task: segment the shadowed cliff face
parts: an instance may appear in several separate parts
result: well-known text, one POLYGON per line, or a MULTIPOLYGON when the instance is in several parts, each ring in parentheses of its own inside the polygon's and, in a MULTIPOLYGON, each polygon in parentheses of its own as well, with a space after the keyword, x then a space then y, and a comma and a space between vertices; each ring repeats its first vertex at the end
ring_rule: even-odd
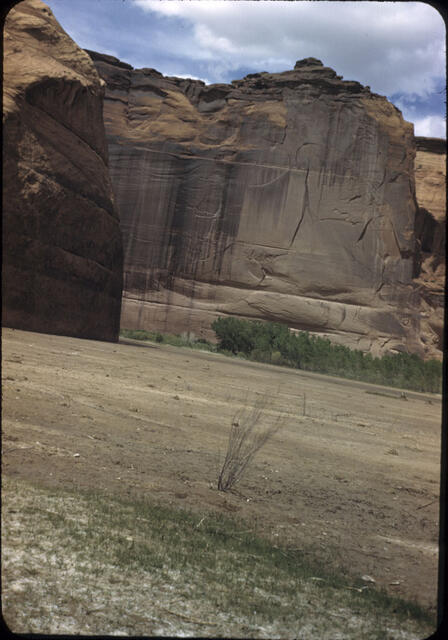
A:
POLYGON ((47 6, 38 0, 24 0, 8 13, 4 33, 3 198, 3 325, 21 329, 105 340, 116 340, 118 336, 122 285, 122 240, 107 165, 107 149, 102 112, 104 88, 89 56, 76 45, 62 29, 47 6))
POLYGON ((413 167, 415 150, 412 125, 403 121, 401 113, 384 98, 355 82, 345 80, 313 58, 298 62, 292 72, 252 74, 229 85, 206 85, 199 81, 164 77, 153 69, 134 69, 110 56, 89 52, 106 84, 104 114, 110 157, 110 170, 124 235, 125 265, 122 327, 192 332, 211 338, 210 324, 216 316, 227 314, 280 321, 293 328, 314 331, 350 346, 379 353, 393 349, 404 349, 428 355, 437 350, 436 342, 420 341, 419 298, 414 287, 416 205, 413 167))

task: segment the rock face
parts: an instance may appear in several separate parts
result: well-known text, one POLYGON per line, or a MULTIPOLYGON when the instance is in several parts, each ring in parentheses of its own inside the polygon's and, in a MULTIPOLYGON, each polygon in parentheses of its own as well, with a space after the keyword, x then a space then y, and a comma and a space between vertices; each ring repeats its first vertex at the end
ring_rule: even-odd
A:
POLYGON ((417 243, 416 260, 416 283, 419 287, 421 297, 422 325, 422 334, 424 340, 435 336, 439 339, 436 344, 442 345, 442 341, 444 320, 443 316, 445 273, 446 217, 446 140, 416 137, 417 150, 415 164, 416 191, 418 206, 415 226, 417 243))
POLYGON ((428 356, 437 353, 438 345, 434 331, 422 341, 419 295, 413 280, 416 269, 414 156, 415 148, 412 125, 404 121, 399 111, 385 99, 354 81, 346 81, 315 58, 299 61, 291 72, 251 74, 229 85, 166 77, 151 68, 136 69, 110 56, 89 52, 106 86, 104 113, 110 158, 110 169, 124 236, 125 263, 122 326, 178 332, 190 331, 201 337, 214 337, 209 325, 219 314, 280 321, 292 328, 312 331, 348 345, 378 354, 392 350, 406 350, 428 356))
POLYGON ((8 13, 4 33, 3 201, 3 325, 28 330, 106 340, 116 340, 118 336, 122 286, 122 242, 117 211, 115 207, 107 165, 108 158, 102 111, 104 87, 89 56, 75 44, 59 25, 49 8, 38 0, 24 0, 8 13))

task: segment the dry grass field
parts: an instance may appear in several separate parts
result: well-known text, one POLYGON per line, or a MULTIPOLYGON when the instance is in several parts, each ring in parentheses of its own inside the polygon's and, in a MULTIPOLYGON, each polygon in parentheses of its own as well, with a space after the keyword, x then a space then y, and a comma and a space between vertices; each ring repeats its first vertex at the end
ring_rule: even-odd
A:
MULTIPOLYGON (((412 600, 433 615, 436 605, 437 579, 441 409, 440 397, 396 390, 180 348, 125 340, 113 344, 4 329, 2 337, 3 433, 3 615, 14 631, 189 635, 231 635, 242 637, 373 638, 372 629, 381 620, 380 599, 374 614, 361 603, 366 593, 412 600), (210 597, 219 592, 219 552, 238 556, 242 549, 218 545, 219 526, 256 561, 259 571, 270 561, 296 584, 283 626, 277 624, 275 610, 260 621, 243 612, 232 614, 246 597, 269 601, 288 596, 273 595, 274 586, 245 586, 248 575, 256 572, 243 563, 235 578, 241 591, 216 601, 213 618, 210 597), (233 492, 218 492, 217 481, 233 417, 239 409, 252 406, 260 396, 268 397, 263 421, 280 419, 282 427, 259 452, 233 492), (153 532, 153 570, 144 550, 125 558, 114 542, 145 540, 141 524, 159 518, 167 532, 174 513, 180 518, 172 538, 153 532), (194 552, 203 546, 213 560, 215 586, 203 593, 198 590, 200 556, 194 552), (326 567, 321 575, 293 576, 291 562, 326 567), (177 543, 187 533, 194 542, 188 555, 172 556, 177 543), (336 581, 330 591, 316 590, 319 582, 327 582, 330 574, 344 576, 345 584, 336 581), (78 605, 58 601, 67 590, 79 591, 78 605), (304 593, 312 604, 294 620, 294 607, 304 606, 304 593), (144 516, 141 505, 163 511, 144 516), (79 607, 82 598, 91 603, 92 612, 79 607), (100 520, 108 533, 100 545, 100 520), (364 634, 359 634, 363 612, 367 621, 364 634), (169 566, 163 568, 163 553, 170 555, 169 566), (106 612, 120 612, 121 624, 106 612), (85 545, 86 530, 95 544, 85 545)), ((422 638, 429 622, 414 622, 408 613, 394 623, 389 612, 389 638, 422 638)))

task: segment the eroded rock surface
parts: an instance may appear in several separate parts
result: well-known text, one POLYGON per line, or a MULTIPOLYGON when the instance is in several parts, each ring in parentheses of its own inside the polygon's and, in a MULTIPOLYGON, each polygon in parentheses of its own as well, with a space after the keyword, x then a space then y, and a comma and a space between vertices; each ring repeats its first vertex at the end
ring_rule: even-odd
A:
POLYGON ((3 325, 20 329, 114 341, 118 337, 122 284, 122 243, 117 211, 115 207, 107 165, 108 159, 102 111, 104 87, 89 56, 75 44, 59 25, 49 8, 39 0, 25 0, 12 9, 7 16, 4 33, 3 202, 3 325))
POLYGON ((442 344, 445 276, 446 216, 446 141, 441 139, 416 137, 417 150, 415 164, 416 191, 418 206, 416 221, 416 238, 417 242, 416 261, 416 283, 419 287, 421 298, 422 324, 422 340, 435 334, 439 339, 438 344, 442 344))
POLYGON ((433 330, 422 339, 420 300, 414 281, 416 240, 414 229, 416 210, 414 175, 415 144, 412 125, 403 120, 400 110, 356 81, 346 81, 315 58, 299 61, 290 72, 252 74, 231 84, 205 85, 202 81, 165 77, 153 69, 135 69, 110 56, 89 52, 107 85, 104 112, 110 159, 110 169, 124 234, 125 264, 122 327, 194 332, 197 336, 212 337, 211 322, 220 314, 280 321, 296 329, 310 330, 350 346, 379 353, 391 350, 406 350, 428 356, 438 352, 438 337, 433 330))

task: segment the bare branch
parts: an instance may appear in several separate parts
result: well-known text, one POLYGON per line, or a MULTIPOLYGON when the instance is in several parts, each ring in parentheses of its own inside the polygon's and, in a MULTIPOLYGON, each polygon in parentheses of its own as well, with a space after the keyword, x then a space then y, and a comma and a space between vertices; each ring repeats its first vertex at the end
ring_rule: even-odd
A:
POLYGON ((283 423, 283 416, 278 415, 274 422, 270 421, 264 424, 268 418, 265 410, 268 403, 269 397, 265 394, 258 396, 253 406, 244 408, 236 413, 231 424, 226 455, 218 479, 218 490, 227 491, 238 482, 256 454, 281 427, 283 423))

